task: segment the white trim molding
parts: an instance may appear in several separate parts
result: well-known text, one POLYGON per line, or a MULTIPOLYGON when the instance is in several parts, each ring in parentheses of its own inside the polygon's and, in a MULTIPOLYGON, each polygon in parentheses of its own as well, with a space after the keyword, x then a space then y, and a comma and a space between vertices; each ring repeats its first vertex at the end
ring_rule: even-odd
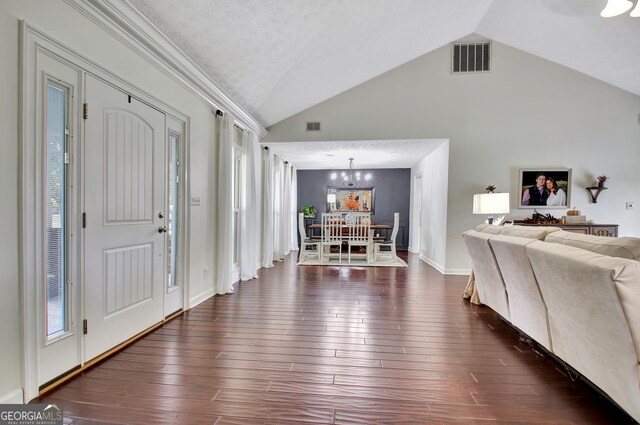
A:
POLYGON ((0 404, 23 404, 25 403, 22 389, 19 388, 1 396, 0 397, 0 404))
POLYGON ((419 257, 421 261, 425 262, 426 263, 435 269, 442 274, 446 274, 445 272, 445 268, 441 265, 421 254, 419 257))
POLYGON ((253 131, 263 139, 268 133, 266 129, 242 107, 237 103, 195 63, 149 21, 125 0, 64 0, 68 4, 88 18, 97 25, 104 29, 159 70, 199 96, 213 107, 227 111, 235 117, 239 126, 253 131))
POLYGON ((470 275, 472 270, 468 269, 447 269, 441 265, 423 255, 420 255, 420 260, 423 261, 434 268, 439 272, 444 275, 470 275))
POLYGON ((215 294, 213 288, 211 288, 207 290, 189 300, 188 310, 195 307, 201 303, 214 296, 215 294))

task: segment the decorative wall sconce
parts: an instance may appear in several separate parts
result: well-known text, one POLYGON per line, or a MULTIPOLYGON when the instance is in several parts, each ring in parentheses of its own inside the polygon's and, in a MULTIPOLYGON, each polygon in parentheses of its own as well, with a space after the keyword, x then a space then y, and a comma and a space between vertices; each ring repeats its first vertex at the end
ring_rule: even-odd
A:
POLYGON ((591 186, 586 188, 590 196, 592 203, 597 203, 597 199, 601 191, 608 189, 604 185, 606 181, 609 178, 605 175, 602 175, 597 177, 597 182, 595 186, 591 186))

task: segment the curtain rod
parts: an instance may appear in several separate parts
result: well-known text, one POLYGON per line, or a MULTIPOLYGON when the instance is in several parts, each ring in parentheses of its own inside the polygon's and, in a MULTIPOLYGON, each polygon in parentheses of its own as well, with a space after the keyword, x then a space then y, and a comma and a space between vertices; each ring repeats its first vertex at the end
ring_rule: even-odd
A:
MULTIPOLYGON (((244 128, 240 125, 235 122, 234 121, 234 126, 241 131, 243 132, 247 129, 244 128)), ((218 109, 217 109, 215 113, 216 116, 220 116, 220 117, 224 116, 224 112, 222 110, 218 109)))

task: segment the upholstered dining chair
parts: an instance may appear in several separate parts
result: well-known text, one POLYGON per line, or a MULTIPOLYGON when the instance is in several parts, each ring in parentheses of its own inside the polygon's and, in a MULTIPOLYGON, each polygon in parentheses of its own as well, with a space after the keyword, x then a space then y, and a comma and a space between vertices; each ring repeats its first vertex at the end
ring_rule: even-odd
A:
POLYGON ((298 213, 298 225, 300 237, 300 243, 299 262, 302 262, 306 257, 311 256, 316 256, 320 261, 320 240, 314 240, 307 237, 304 224, 304 213, 298 213), (309 247, 314 248, 314 250, 308 250, 309 247))
POLYGON ((341 263, 342 247, 342 213, 322 213, 321 240, 320 258, 321 262, 324 262, 326 257, 328 262, 332 255, 331 251, 331 247, 338 246, 338 255, 339 263, 341 263))
POLYGON ((348 214, 347 222, 348 234, 348 262, 351 263, 351 251, 353 246, 362 247, 366 247, 366 255, 367 261, 369 264, 371 257, 371 251, 373 247, 370 229, 371 222, 370 213, 366 212, 353 212, 348 214))
POLYGON ((391 235, 389 239, 381 241, 374 241, 374 246, 375 258, 376 262, 379 256, 386 256, 391 255, 392 259, 396 257, 396 243, 395 241, 397 236, 399 225, 399 214, 397 211, 394 215, 394 223, 391 235), (390 251, 382 251, 380 248, 384 246, 390 248, 390 251))

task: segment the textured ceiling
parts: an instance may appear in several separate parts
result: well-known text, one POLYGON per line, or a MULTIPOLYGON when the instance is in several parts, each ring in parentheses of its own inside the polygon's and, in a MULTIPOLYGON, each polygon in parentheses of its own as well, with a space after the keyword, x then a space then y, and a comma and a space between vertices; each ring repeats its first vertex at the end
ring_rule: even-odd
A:
MULTIPOLYGON (((640 96, 640 19, 625 15, 608 19, 598 16, 607 0, 257 0, 126 0, 181 49, 241 106, 267 127, 381 74, 449 43, 475 33, 566 66, 640 96)), ((348 168, 348 157, 354 157, 357 168, 408 168, 432 151, 443 140, 385 140, 387 141, 269 143, 270 148, 290 161, 300 169, 348 168)))
POLYGON ((354 166, 359 169, 380 168, 410 168, 447 140, 444 139, 414 139, 410 140, 335 141, 303 142, 291 142, 265 143, 271 151, 283 157, 299 169, 347 169, 349 165, 349 158, 354 157, 354 166))
POLYGON ((472 32, 491 4, 490 0, 201 0, 128 0, 131 4, 192 59, 238 102, 266 127, 472 32))
POLYGON ((606 19, 598 15, 607 0, 275 0, 125 0, 137 9, 192 59, 219 85, 266 127, 435 49, 472 33, 476 33, 564 65, 639 95, 640 89, 640 18, 632 18, 627 15, 606 19))

